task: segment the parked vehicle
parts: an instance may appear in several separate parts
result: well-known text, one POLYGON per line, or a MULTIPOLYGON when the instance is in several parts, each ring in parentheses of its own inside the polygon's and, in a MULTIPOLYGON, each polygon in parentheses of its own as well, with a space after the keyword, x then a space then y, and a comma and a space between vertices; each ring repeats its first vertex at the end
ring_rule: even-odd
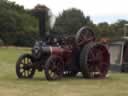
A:
POLYGON ((110 63, 110 59, 109 54, 107 49, 103 44, 97 43, 95 41, 95 36, 93 31, 87 27, 82 27, 77 33, 75 37, 71 37, 64 39, 62 44, 58 42, 53 43, 53 45, 49 45, 48 42, 40 41, 36 42, 33 48, 32 49, 32 53, 30 54, 27 53, 20 56, 16 64, 16 72, 18 77, 21 78, 32 78, 34 74, 36 69, 41 72, 44 70, 45 72, 46 78, 49 80, 53 80, 60 79, 64 74, 65 73, 71 76, 75 76, 78 72, 82 72, 83 76, 86 78, 104 78, 106 75, 108 71, 110 63))
POLYGON ((32 50, 31 54, 27 53, 21 55, 17 61, 16 66, 16 73, 19 79, 20 78, 31 78, 34 76, 35 72, 35 70, 37 70, 41 72, 44 70, 47 80, 55 80, 59 79, 63 77, 63 75, 75 76, 78 72, 82 72, 84 78, 104 78, 106 75, 109 69, 110 62, 110 58, 109 53, 105 45, 103 44, 98 43, 94 40, 96 39, 95 34, 91 29, 85 26, 81 28, 80 29, 76 34, 75 36, 71 36, 67 37, 63 36, 62 38, 52 38, 48 37, 47 39, 43 39, 45 38, 45 27, 42 26, 43 25, 45 26, 45 13, 47 12, 42 12, 40 13, 44 16, 39 15, 39 20, 43 20, 39 22, 40 24, 40 28, 39 26, 40 32, 41 40, 36 42, 32 49, 32 50))
POLYGON ((111 67, 112 72, 113 71, 124 72, 128 72, 128 37, 125 36, 125 37, 120 38, 122 39, 114 40, 108 43, 108 47, 110 55, 111 61, 110 59, 111 67))

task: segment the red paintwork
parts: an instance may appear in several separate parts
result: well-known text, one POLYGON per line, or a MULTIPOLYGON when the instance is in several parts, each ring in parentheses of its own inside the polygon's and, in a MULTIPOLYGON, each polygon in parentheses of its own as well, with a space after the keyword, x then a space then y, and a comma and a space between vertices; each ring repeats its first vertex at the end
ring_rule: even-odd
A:
POLYGON ((100 72, 100 76, 101 74, 104 78, 106 74, 107 74, 110 62, 110 57, 108 52, 107 51, 106 47, 104 46, 97 45, 99 46, 95 46, 92 48, 91 49, 89 52, 88 57, 89 58, 88 61, 89 59, 88 64, 88 69, 91 71, 89 72, 94 72, 97 71, 95 72, 100 72))
POLYGON ((72 49, 70 48, 63 48, 55 47, 51 47, 51 55, 56 55, 61 57, 61 59, 65 62, 63 63, 69 64, 72 59, 73 55, 72 49))
POLYGON ((64 49, 57 47, 50 47, 51 54, 54 55, 62 56, 62 54, 64 50, 64 49))

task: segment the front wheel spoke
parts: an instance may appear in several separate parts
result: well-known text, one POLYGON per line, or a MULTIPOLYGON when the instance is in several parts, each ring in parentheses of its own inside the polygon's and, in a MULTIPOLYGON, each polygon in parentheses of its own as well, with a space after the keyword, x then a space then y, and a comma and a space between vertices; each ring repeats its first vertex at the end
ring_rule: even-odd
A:
POLYGON ((33 69, 31 68, 29 70, 31 73, 33 69))
POLYGON ((53 73, 52 70, 49 70, 48 72, 50 75, 51 77, 53 73))
POLYGON ((51 77, 54 77, 55 73, 53 71, 51 74, 51 77))
POLYGON ((28 73, 29 76, 31 73, 31 71, 29 69, 27 73, 28 73))
POLYGON ((20 68, 24 68, 22 67, 25 65, 21 64, 19 66, 20 68))
POLYGON ((19 70, 21 74, 24 70, 25 69, 19 69, 19 70))
POLYGON ((27 62, 28 63, 30 63, 30 59, 28 57, 27 62))
POLYGON ((29 75, 28 71, 29 72, 30 71, 26 70, 26 77, 30 76, 29 75))
POLYGON ((25 70, 21 73, 24 78, 25 76, 25 70))
POLYGON ((23 61, 22 59, 21 64, 25 64, 24 59, 23 61))
POLYGON ((25 65, 26 64, 25 59, 24 57, 23 61, 25 65))
POLYGON ((24 76, 26 77, 26 69, 24 72, 24 76))
POLYGON ((25 58, 25 64, 28 64, 28 58, 25 58))
POLYGON ((54 72, 53 71, 54 75, 53 73, 53 78, 55 79, 59 76, 54 72))
POLYGON ((62 69, 60 68, 61 69, 58 68, 56 73, 59 75, 62 73, 62 69))
POLYGON ((50 70, 50 73, 49 73, 52 78, 55 79, 57 78, 57 72, 56 71, 58 70, 50 70))
POLYGON ((52 71, 55 71, 56 70, 56 66, 54 64, 52 67, 52 71))

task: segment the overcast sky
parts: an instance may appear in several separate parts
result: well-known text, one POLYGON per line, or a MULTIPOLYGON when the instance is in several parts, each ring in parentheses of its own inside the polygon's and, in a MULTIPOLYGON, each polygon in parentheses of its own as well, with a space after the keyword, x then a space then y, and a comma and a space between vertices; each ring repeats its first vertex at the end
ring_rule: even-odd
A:
POLYGON ((128 20, 128 0, 11 0, 9 1, 14 1, 18 4, 22 5, 26 8, 30 8, 28 9, 34 8, 35 5, 40 4, 44 4, 49 7, 54 15, 58 15, 60 13, 65 9, 72 8, 72 7, 77 8, 83 11, 85 15, 86 16, 90 16, 92 20, 96 23, 107 21, 107 22, 112 23, 116 21, 118 19, 124 19, 128 20))

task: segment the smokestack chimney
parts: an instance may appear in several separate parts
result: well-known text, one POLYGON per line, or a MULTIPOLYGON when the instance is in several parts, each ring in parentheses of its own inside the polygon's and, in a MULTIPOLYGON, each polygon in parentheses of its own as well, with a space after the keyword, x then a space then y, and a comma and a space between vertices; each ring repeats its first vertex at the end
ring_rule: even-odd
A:
POLYGON ((48 15, 49 8, 44 5, 38 5, 34 8, 33 12, 36 17, 38 17, 39 23, 39 31, 40 37, 43 41, 45 39, 46 33, 46 19, 48 15))

